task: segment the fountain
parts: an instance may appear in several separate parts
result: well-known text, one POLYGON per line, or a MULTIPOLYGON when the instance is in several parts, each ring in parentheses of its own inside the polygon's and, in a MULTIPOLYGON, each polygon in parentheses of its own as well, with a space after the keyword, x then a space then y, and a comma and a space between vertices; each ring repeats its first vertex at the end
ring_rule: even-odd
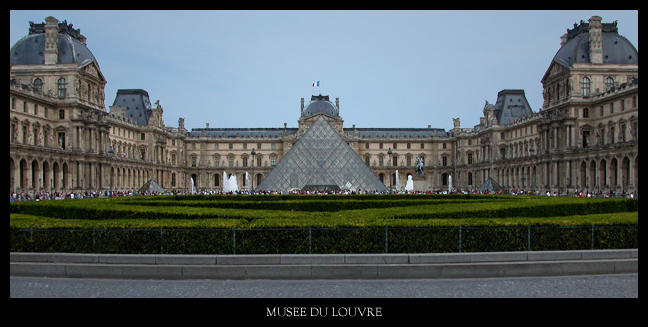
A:
POLYGON ((226 193, 231 192, 235 192, 239 190, 237 181, 236 176, 237 175, 233 174, 228 178, 226 172, 223 172, 223 192, 226 193))
POLYGON ((191 177, 191 194, 195 194, 196 193, 195 182, 193 177, 191 177))
POLYGON ((448 193, 451 193, 452 187, 452 177, 453 176, 449 175, 449 180, 448 193))
POLYGON ((395 184, 395 188, 398 192, 400 190, 401 186, 400 187, 400 182, 398 170, 396 170, 395 175, 395 179, 396 179, 395 184))
POLYGON ((413 180, 412 175, 408 175, 407 177, 407 181, 405 187, 405 191, 406 191, 410 192, 414 190, 413 180))

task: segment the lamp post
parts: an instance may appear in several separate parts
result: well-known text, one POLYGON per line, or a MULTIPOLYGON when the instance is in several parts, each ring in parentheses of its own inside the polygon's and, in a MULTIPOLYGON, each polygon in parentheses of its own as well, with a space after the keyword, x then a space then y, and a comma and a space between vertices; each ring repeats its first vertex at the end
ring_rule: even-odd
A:
MULTIPOLYGON (((251 167, 254 167, 255 165, 255 159, 256 153, 254 149, 251 152, 252 160, 251 167)), ((253 190, 254 181, 254 177, 252 177, 252 180, 250 182, 250 189, 253 190)), ((254 170, 252 170, 253 174, 251 175, 254 176, 255 175, 254 170)))
MULTIPOLYGON (((392 148, 389 148, 387 153, 389 158, 390 166, 394 167, 393 166, 393 164, 392 157, 393 153, 391 149, 392 148)), ((393 172, 392 174, 391 171, 394 169, 390 169, 390 186, 391 186, 393 190, 394 185, 392 176, 393 172)))

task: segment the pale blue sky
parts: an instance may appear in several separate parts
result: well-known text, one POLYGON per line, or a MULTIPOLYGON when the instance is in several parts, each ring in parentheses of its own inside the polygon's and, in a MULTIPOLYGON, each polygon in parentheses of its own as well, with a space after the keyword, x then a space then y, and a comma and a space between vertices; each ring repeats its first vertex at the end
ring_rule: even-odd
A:
POLYGON ((560 36, 575 23, 599 14, 605 23, 618 20, 619 32, 638 49, 638 11, 263 11, 10 11, 10 46, 28 34, 29 20, 41 24, 48 15, 67 21, 81 30, 106 79, 106 108, 112 105, 118 89, 145 89, 154 103, 158 98, 164 109, 164 121, 167 126, 177 126, 178 117, 185 117, 185 128, 220 127, 283 127, 284 122, 295 128, 299 117, 301 96, 308 102, 312 94, 320 93, 310 85, 319 80, 322 94, 340 98, 340 111, 345 127, 428 127, 452 129, 452 117, 460 117, 462 128, 478 125, 485 99, 494 104, 498 92, 503 89, 524 89, 532 109, 537 112, 542 104, 542 77, 560 46, 560 36))

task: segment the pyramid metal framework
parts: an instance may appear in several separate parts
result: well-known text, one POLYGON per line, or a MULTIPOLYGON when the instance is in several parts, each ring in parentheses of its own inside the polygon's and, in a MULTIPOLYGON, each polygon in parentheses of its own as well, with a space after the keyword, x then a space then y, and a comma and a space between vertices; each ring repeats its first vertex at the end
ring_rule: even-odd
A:
POLYGON ((368 191, 387 191, 387 189, 364 162, 342 137, 321 115, 298 140, 294 145, 283 157, 262 183, 255 189, 258 190, 286 192, 295 189, 314 189, 335 188, 368 191))

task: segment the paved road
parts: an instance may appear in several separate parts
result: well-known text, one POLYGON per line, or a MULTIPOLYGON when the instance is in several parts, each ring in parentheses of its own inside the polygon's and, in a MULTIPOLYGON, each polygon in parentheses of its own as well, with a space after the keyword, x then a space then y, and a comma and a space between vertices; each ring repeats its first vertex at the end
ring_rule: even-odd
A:
POLYGON ((64 278, 10 277, 10 297, 15 298, 23 297, 36 298, 134 298, 138 297, 153 298, 502 298, 638 298, 638 273, 628 274, 575 276, 461 279, 360 280, 167 280, 72 279, 64 278))

